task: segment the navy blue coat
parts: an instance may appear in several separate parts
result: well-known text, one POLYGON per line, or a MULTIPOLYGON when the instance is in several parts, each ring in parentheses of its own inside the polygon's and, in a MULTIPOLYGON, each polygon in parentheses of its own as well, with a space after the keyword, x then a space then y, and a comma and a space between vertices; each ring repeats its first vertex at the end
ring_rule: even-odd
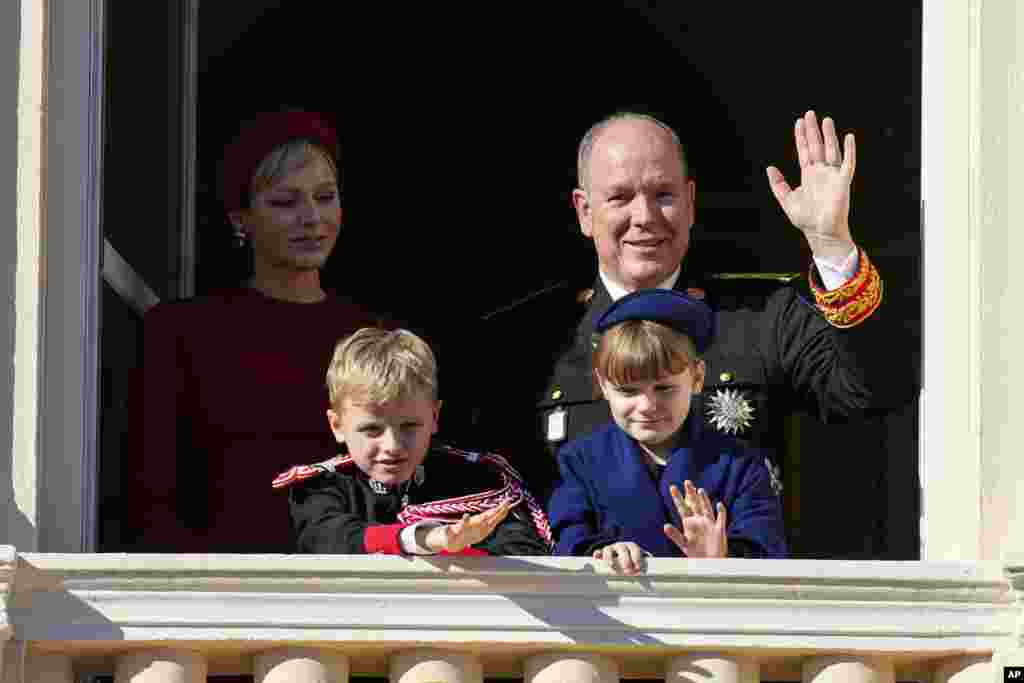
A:
POLYGON ((695 487, 705 489, 713 504, 721 501, 727 508, 729 557, 782 558, 787 554, 780 500, 772 488, 765 450, 743 446, 733 438, 702 428, 702 420, 688 420, 684 427, 689 433, 688 443, 674 451, 659 481, 655 482, 636 442, 613 422, 566 445, 558 455, 559 478, 549 504, 549 518, 556 541, 555 555, 589 555, 595 550, 615 542, 632 541, 656 557, 681 557, 683 552, 662 532, 666 522, 683 528, 668 489, 672 483, 681 488, 687 478, 695 487))

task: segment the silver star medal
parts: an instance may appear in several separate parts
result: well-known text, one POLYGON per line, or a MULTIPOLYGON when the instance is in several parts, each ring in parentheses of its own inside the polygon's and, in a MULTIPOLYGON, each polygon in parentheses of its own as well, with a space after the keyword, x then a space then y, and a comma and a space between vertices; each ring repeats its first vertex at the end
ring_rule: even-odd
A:
POLYGON ((727 389, 718 389, 711 398, 707 410, 709 420, 714 427, 720 431, 737 435, 752 426, 754 408, 739 390, 727 389))

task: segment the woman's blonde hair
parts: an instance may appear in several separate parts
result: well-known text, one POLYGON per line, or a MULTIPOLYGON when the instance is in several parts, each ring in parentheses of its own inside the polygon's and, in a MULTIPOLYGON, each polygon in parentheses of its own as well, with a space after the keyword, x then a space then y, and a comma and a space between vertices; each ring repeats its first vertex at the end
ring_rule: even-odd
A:
POLYGON ((626 385, 638 382, 651 381, 667 375, 679 374, 699 358, 692 340, 686 335, 661 323, 647 320, 627 320, 605 331, 598 339, 592 359, 593 367, 601 377, 615 385, 626 385))
POLYGON ((300 139, 290 141, 273 149, 264 157, 253 171, 250 188, 250 198, 265 189, 273 186, 290 173, 317 159, 323 160, 333 172, 340 192, 341 181, 337 165, 332 155, 320 145, 308 140, 300 139))
POLYGON ((397 399, 403 399, 417 391, 426 391, 432 399, 437 399, 437 373, 435 356, 427 344, 415 334, 404 329, 388 330, 377 328, 362 328, 337 343, 326 374, 326 383, 332 408, 338 410, 346 398, 359 405, 381 405, 397 399))

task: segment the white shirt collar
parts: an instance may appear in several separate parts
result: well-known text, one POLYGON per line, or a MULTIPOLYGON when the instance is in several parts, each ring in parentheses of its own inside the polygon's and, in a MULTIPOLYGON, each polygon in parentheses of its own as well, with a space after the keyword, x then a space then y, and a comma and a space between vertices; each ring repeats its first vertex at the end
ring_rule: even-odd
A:
MULTIPOLYGON (((629 293, 623 286, 614 281, 606 275, 604 271, 599 269, 599 275, 605 287, 614 302, 629 293)), ((677 267, 677 269, 667 278, 658 285, 657 288, 666 289, 672 289, 675 285, 681 273, 681 267, 677 267)))

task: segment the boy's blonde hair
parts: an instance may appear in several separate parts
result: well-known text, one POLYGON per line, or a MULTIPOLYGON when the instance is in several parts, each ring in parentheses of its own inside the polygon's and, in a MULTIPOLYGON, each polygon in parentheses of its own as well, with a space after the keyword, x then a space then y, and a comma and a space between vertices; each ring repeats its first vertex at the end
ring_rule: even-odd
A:
POLYGON ((664 376, 682 373, 691 363, 699 360, 694 344, 689 336, 663 324, 647 320, 627 320, 607 330, 600 336, 592 358, 594 369, 607 381, 619 386, 654 380, 664 376))
POLYGON ((362 328, 337 343, 326 376, 326 382, 332 408, 339 410, 344 399, 348 398, 354 403, 364 405, 381 405, 397 399, 404 399, 415 391, 426 391, 434 401, 437 397, 437 373, 435 357, 428 345, 416 335, 404 329, 388 330, 377 328, 362 328))

